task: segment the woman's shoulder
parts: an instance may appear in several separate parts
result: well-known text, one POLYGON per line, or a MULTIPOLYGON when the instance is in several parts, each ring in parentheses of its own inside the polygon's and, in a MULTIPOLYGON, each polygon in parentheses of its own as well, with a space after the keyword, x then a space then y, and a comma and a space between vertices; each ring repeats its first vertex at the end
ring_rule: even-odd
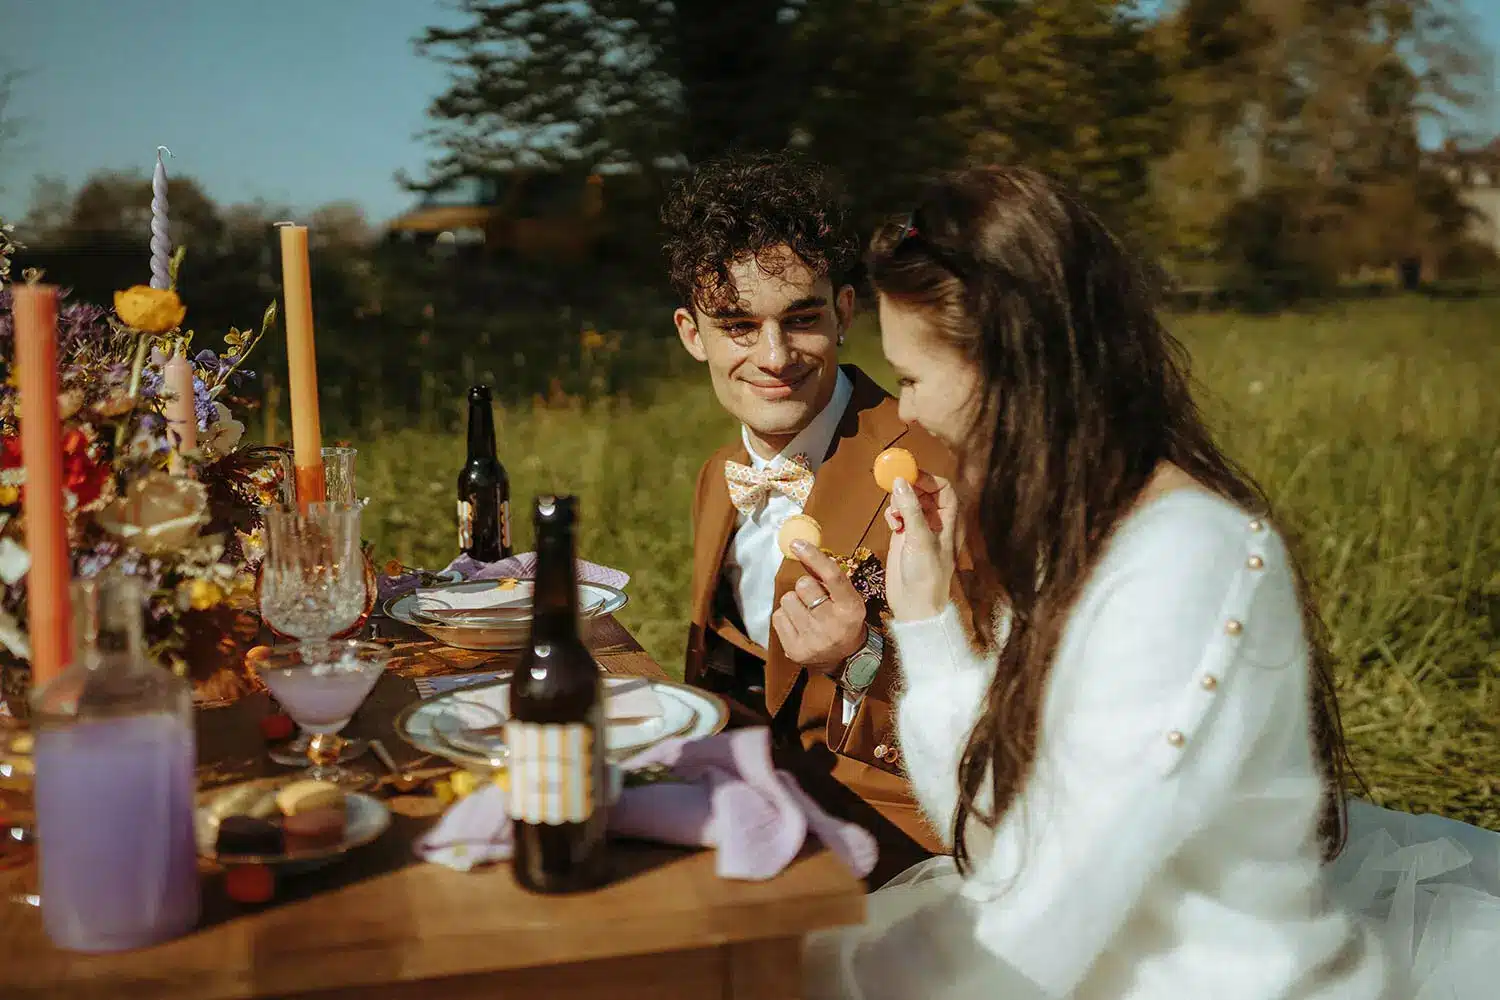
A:
POLYGON ((1207 644, 1217 635, 1230 635, 1247 656, 1266 665, 1290 663, 1302 648, 1301 603, 1295 574, 1281 535, 1263 514, 1243 509, 1218 495, 1196 487, 1165 492, 1139 507, 1119 525, 1078 604, 1079 623, 1106 647, 1123 639, 1122 632, 1154 649, 1177 644, 1207 644))
POLYGON ((1220 576, 1246 568, 1282 570, 1288 563, 1285 545, 1275 526, 1262 513, 1246 510, 1222 496, 1199 487, 1181 487, 1153 496, 1125 517, 1117 527, 1099 564, 1104 573, 1150 569, 1150 575, 1164 585, 1187 582, 1204 574, 1220 576))

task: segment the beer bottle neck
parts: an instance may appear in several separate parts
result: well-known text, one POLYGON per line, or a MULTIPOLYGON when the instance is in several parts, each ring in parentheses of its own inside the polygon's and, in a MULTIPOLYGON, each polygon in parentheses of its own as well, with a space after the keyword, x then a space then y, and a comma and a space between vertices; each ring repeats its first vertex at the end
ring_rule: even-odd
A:
POLYGON ((472 460, 477 458, 492 459, 496 454, 496 443, 492 408, 489 400, 474 400, 470 399, 467 435, 467 459, 472 460))
POLYGON ((573 530, 569 527, 546 531, 537 537, 537 556, 534 601, 534 622, 537 632, 552 638, 560 638, 566 635, 577 635, 577 588, 575 576, 573 530))

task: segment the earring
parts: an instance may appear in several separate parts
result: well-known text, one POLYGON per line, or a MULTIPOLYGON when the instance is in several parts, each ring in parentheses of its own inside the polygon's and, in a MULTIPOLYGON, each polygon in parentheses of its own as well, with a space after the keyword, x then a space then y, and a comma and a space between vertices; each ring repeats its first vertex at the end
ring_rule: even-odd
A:
POLYGON ((845 342, 845 334, 841 332, 837 338, 837 345, 842 346, 845 342))

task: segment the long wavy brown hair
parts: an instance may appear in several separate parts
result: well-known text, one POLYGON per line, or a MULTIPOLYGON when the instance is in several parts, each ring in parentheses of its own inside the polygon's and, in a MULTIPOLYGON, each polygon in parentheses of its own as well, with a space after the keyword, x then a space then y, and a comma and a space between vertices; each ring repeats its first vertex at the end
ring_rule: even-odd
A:
MULTIPOLYGON (((983 375, 983 395, 959 458, 960 532, 976 566, 962 581, 982 646, 995 648, 997 609, 1007 609, 1011 621, 995 674, 959 765, 959 800, 951 833, 959 867, 969 867, 966 831, 972 816, 993 829, 1013 803, 1034 767, 1044 696, 1064 625, 1108 539, 1163 463, 1173 463, 1199 483, 1255 515, 1271 516, 1264 490, 1214 443, 1192 398, 1186 351, 1161 325, 1155 307, 1155 283, 1092 212, 1072 194, 1040 173, 1016 167, 956 172, 930 183, 914 211, 877 231, 866 259, 877 292, 930 316, 935 335, 961 350, 983 375), (991 809, 975 804, 988 781, 991 809)), ((1346 834, 1342 787, 1347 765, 1324 627, 1296 559, 1292 560, 1312 654, 1311 731, 1326 784, 1320 832, 1326 859, 1341 851, 1346 834)))

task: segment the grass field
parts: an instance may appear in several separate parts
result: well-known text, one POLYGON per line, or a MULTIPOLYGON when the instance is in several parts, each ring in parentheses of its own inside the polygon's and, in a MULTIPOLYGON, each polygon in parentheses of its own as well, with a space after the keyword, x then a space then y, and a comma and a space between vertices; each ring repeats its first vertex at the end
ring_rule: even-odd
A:
MULTIPOLYGON (((1335 643, 1344 716, 1354 759, 1375 801, 1398 808, 1440 812, 1500 830, 1500 486, 1500 303, 1391 299, 1269 319, 1192 315, 1172 323, 1193 354, 1203 404, 1231 453, 1246 463, 1279 505, 1280 522, 1300 535, 1335 643)), ((497 411, 501 456, 512 477, 520 551, 530 545, 529 498, 541 488, 579 493, 583 505, 582 555, 632 573, 631 602, 621 616, 668 671, 681 671, 691 556, 688 510, 696 472, 706 454, 736 433, 702 374, 662 387, 647 405, 612 401, 497 411)), ((462 434, 408 429, 356 435, 363 492, 373 498, 365 532, 383 559, 394 556, 414 565, 443 566, 455 552, 453 481, 462 459, 462 434)), ((846 356, 891 387, 873 328, 863 327, 846 356)))

